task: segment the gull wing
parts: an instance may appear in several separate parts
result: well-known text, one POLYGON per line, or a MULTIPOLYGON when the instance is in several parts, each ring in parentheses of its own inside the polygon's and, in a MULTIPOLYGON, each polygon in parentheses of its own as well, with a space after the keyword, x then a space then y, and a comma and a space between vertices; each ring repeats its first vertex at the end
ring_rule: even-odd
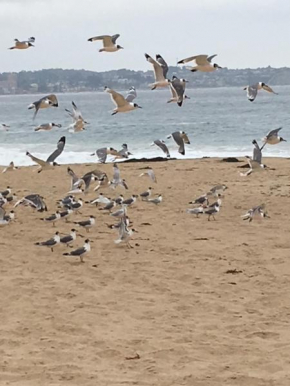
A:
POLYGON ((156 56, 156 60, 161 66, 163 71, 163 75, 165 79, 166 78, 168 70, 168 66, 166 62, 160 54, 157 54, 156 56))
POLYGON ((170 157, 170 155, 167 145, 162 141, 158 139, 159 140, 155 140, 154 143, 156 145, 169 157, 170 157))
MULTIPOLYGON (((180 79, 176 78, 174 78, 170 83, 170 88, 173 88, 175 91, 177 98, 177 104, 180 106, 182 106, 184 96, 185 88, 183 84, 181 83, 180 79)), ((172 93, 173 95, 173 92, 172 93)))
POLYGON ((253 153, 253 161, 258 163, 261 164, 262 162, 262 152, 257 142, 255 140, 252 142, 254 146, 253 153))
POLYGON ((273 89, 269 86, 265 84, 261 87, 266 91, 267 91, 271 93, 273 93, 277 95, 279 95, 277 93, 273 91, 273 89))
POLYGON ((185 155, 185 151, 184 142, 179 132, 176 132, 172 133, 172 136, 174 140, 177 144, 179 147, 178 152, 183 155, 185 155))
POLYGON ((208 56, 207 59, 208 62, 211 63, 212 59, 218 55, 216 54, 210 56, 208 56))
POLYGON ((113 44, 115 44, 117 39, 120 37, 120 34, 116 34, 112 36, 111 39, 113 44))
POLYGON ((137 97, 137 94, 135 88, 131 87, 133 88, 130 88, 128 93, 126 97, 125 96, 126 101, 130 103, 131 102, 137 97))
POLYGON ((113 38, 115 38, 115 42, 119 36, 120 35, 109 36, 111 35, 101 35, 99 36, 93 37, 89 39, 88 40, 92 42, 94 41, 101 40, 103 41, 103 46, 106 47, 110 47, 114 46, 113 38))
POLYGON ((69 253, 69 255, 74 256, 79 256, 85 253, 86 251, 87 250, 83 247, 81 247, 69 253))
POLYGON ((70 176, 72 180, 71 183, 71 190, 72 190, 79 187, 81 185, 82 181, 74 172, 69 166, 67 169, 67 172, 70 176))
POLYGON ((5 211, 1 206, 0 208, 0 222, 2 219, 3 221, 6 213, 5 211))
POLYGON ((57 144, 57 148, 48 158, 46 162, 49 163, 50 163, 54 162, 57 157, 63 152, 65 145, 66 139, 64 135, 63 137, 61 137, 57 144))
POLYGON ((251 85, 253 86, 249 86, 245 89, 247 89, 247 96, 248 100, 252 102, 254 101, 256 97, 258 92, 258 88, 257 85, 251 85))
POLYGON ((99 148, 101 149, 97 149, 96 153, 98 157, 100 162, 103 163, 105 163, 107 158, 107 148, 99 148))
POLYGON ((199 65, 203 65, 208 63, 208 55, 204 55, 204 54, 202 55, 197 55, 183 59, 179 61, 178 60, 178 64, 184 64, 192 61, 196 61, 194 62, 199 65))
POLYGON ((282 128, 283 127, 279 127, 278 129, 271 130, 266 136, 267 140, 268 139, 271 137, 275 137, 273 136, 277 137, 279 132, 282 128))
POLYGON ((30 157, 34 162, 38 164, 42 167, 43 167, 47 165, 47 161, 46 163, 45 161, 38 158, 34 156, 28 152, 26 152, 26 155, 30 157))
POLYGON ((162 66, 157 62, 150 56, 147 54, 145 54, 146 60, 153 65, 154 75, 156 81, 163 81, 165 80, 164 73, 162 66))
POLYGON ((120 179, 120 171, 118 166, 116 165, 118 164, 114 164, 113 169, 113 181, 119 181, 120 179))
POLYGON ((117 107, 122 107, 129 103, 126 100, 122 95, 111 89, 107 88, 104 90, 110 94, 111 94, 111 98, 113 102, 117 107))

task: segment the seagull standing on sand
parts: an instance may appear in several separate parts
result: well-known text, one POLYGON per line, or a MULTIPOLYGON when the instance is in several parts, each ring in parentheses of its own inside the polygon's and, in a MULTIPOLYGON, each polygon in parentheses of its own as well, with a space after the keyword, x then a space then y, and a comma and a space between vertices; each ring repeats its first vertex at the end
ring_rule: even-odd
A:
POLYGON ((34 245, 43 246, 50 248, 53 253, 53 248, 60 243, 60 239, 59 232, 57 231, 54 236, 50 239, 46 241, 34 243, 36 244, 34 245))
POLYGON ((62 244, 66 244, 68 246, 76 240, 76 231, 75 229, 71 229, 71 233, 70 234, 65 236, 61 238, 60 239, 60 243, 62 244))
POLYGON ((15 167, 14 163, 12 160, 9 165, 8 167, 7 165, 7 167, 3 169, 2 173, 10 172, 18 169, 18 167, 15 167))
POLYGON ((246 176, 250 175, 253 172, 261 171, 265 169, 266 165, 263 165, 262 162, 262 152, 256 140, 253 140, 252 142, 254 146, 253 153, 253 158, 251 159, 250 157, 246 156, 250 169, 245 173, 240 173, 240 175, 245 177, 246 176))
POLYGON ((197 215, 196 216, 198 219, 199 217, 199 215, 204 213, 205 208, 202 205, 196 208, 190 208, 186 210, 186 213, 191 214, 197 215))
POLYGON ((59 129, 62 125, 61 124, 49 123, 44 123, 46 124, 42 124, 38 126, 33 130, 38 131, 48 131, 52 130, 53 127, 58 127, 59 129))
POLYGON ((147 199, 151 196, 152 190, 151 186, 150 188, 149 186, 148 190, 140 194, 140 196, 142 200, 142 201, 147 200, 149 200, 147 199))
POLYGON ((286 140, 279 136, 279 131, 283 128, 281 127, 277 129, 271 130, 263 139, 264 144, 262 145, 261 150, 263 149, 266 144, 274 145, 279 143, 283 141, 287 142, 286 140))
POLYGON ((59 140, 57 144, 57 149, 48 157, 46 161, 40 159, 34 156, 28 152, 26 152, 27 157, 28 156, 41 167, 38 168, 38 173, 39 173, 43 170, 47 170, 55 168, 53 167, 57 165, 58 165, 55 161, 61 154, 63 152, 65 145, 66 139, 63 135, 59 140))
POLYGON ((58 107, 58 101, 56 95, 52 94, 50 94, 34 102, 28 106, 28 109, 35 109, 35 112, 33 118, 34 120, 36 116, 39 109, 42 109, 52 107, 58 107))
POLYGON ((89 229, 94 226, 96 222, 95 221, 95 216, 91 215, 89 219, 90 220, 81 221, 77 222, 73 222, 77 225, 82 227, 86 229, 87 232, 89 232, 89 229))
POLYGON ((192 72, 200 71, 203 72, 212 72, 218 69, 221 69, 222 67, 215 63, 213 65, 211 62, 213 58, 217 56, 216 54, 211 56, 205 55, 200 55, 189 57, 181 60, 176 64, 184 64, 189 62, 193 62, 193 66, 191 67, 186 67, 192 72))
POLYGON ((157 145, 155 146, 157 146, 166 154, 167 158, 170 158, 170 154, 167 146, 163 140, 158 139, 154 141, 151 146, 157 145))
POLYGON ((215 203, 215 205, 204 210, 204 213, 208 215, 208 221, 210 221, 210 219, 212 216, 215 222, 216 218, 215 220, 215 214, 217 214, 220 210, 220 205, 217 203, 215 203))
POLYGON ((185 148, 184 144, 190 144, 189 138, 188 138, 187 134, 183 131, 177 131, 168 136, 167 139, 173 138, 176 143, 179 147, 178 152, 183 155, 185 155, 185 148))
POLYGON ((121 36, 118 34, 116 34, 111 36, 109 35, 104 35, 93 37, 88 39, 88 41, 92 42, 97 41, 102 41, 103 45, 103 48, 99 49, 99 52, 115 52, 121 49, 123 49, 123 47, 119 45, 116 45, 116 40, 121 36))
POLYGON ((46 222, 50 222, 54 225, 52 226, 55 227, 55 222, 61 219, 61 216, 59 211, 56 211, 55 213, 50 216, 49 216, 45 218, 41 218, 41 220, 46 222))
POLYGON ((247 97, 250 102, 253 102, 257 96, 258 90, 264 89, 264 90, 274 94, 277 95, 278 95, 277 93, 273 91, 271 87, 262 82, 259 82, 259 83, 249 86, 247 86, 243 89, 247 91, 247 97))
POLYGON ((19 41, 18 39, 14 39, 15 43, 15 45, 9 48, 10 50, 17 49, 24 50, 22 49, 27 49, 31 47, 35 47, 34 46, 32 43, 36 42, 34 37, 30 37, 27 41, 19 41))
POLYGON ((147 61, 153 65, 153 68, 155 81, 154 83, 149 85, 151 87, 151 91, 157 88, 160 88, 169 86, 170 82, 166 77, 167 75, 168 70, 168 66, 164 59, 163 59, 161 55, 157 54, 156 56, 156 60, 155 60, 150 56, 146 53, 145 52, 145 57, 147 61))
POLYGON ((81 262, 83 263, 84 262, 83 257, 85 254, 89 253, 91 249, 90 244, 90 243, 89 239, 86 239, 84 244, 83 247, 81 247, 75 250, 68 253, 65 253, 62 255, 67 256, 74 256, 79 257, 81 262))
POLYGON ((157 198, 148 199, 147 202, 153 203, 153 204, 157 205, 161 203, 163 199, 162 195, 160 193, 157 198))
POLYGON ((124 96, 111 89, 107 87, 105 87, 105 91, 111 95, 111 98, 113 102, 116 106, 117 107, 113 110, 112 115, 114 115, 118 113, 123 113, 135 110, 142 107, 135 103, 127 101, 124 97, 124 96))

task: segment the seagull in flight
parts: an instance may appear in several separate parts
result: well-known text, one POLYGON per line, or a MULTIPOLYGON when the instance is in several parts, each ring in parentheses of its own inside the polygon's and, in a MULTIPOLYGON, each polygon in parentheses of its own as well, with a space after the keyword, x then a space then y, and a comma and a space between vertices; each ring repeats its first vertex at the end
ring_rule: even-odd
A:
POLYGON ((27 49, 31 47, 35 47, 34 46, 32 43, 36 42, 34 37, 30 37, 27 41, 19 41, 18 39, 14 39, 15 43, 15 45, 9 48, 10 50, 17 49, 27 49))
POLYGON ((180 79, 173 75, 172 79, 169 84, 170 86, 170 90, 172 95, 171 99, 166 102, 169 103, 174 102, 176 103, 181 107, 184 100, 186 99, 190 99, 189 97, 185 95, 185 88, 186 84, 188 81, 184 79, 180 79))
POLYGON ((183 131, 177 131, 168 136, 167 139, 173 138, 173 139, 179 147, 178 152, 183 155, 185 155, 185 148, 184 144, 190 144, 189 138, 188 138, 187 134, 183 131))
POLYGON ((154 60, 151 56, 146 53, 145 52, 145 57, 147 61, 153 65, 153 68, 155 81, 154 83, 149 85, 151 87, 151 91, 159 87, 160 88, 169 86, 170 82, 166 77, 167 75, 168 70, 168 66, 164 59, 163 59, 161 55, 157 54, 156 56, 156 60, 154 60))
POLYGON ((15 203, 14 208, 15 208, 19 205, 29 206, 35 209, 39 212, 47 211, 47 207, 43 199, 43 197, 38 194, 29 194, 21 199, 15 203))
POLYGON ((76 105, 72 100, 72 104, 73 108, 72 111, 65 109, 65 110, 71 117, 73 121, 73 122, 70 126, 69 124, 68 130, 71 132, 79 132, 85 130, 85 125, 90 123, 83 119, 83 117, 80 110, 79 110, 76 105))
POLYGON ((158 139, 154 141, 151 145, 152 146, 156 145, 157 146, 166 154, 167 158, 170 158, 170 153, 167 146, 163 140, 158 139))
POLYGON ((33 161, 39 165, 38 173, 39 173, 43 170, 47 170, 55 168, 54 167, 54 166, 58 165, 55 161, 56 158, 60 156, 63 151, 65 146, 66 139, 63 135, 63 137, 61 137, 57 144, 57 149, 48 157, 46 161, 40 159, 34 156, 28 152, 26 152, 26 155, 30 157, 33 161))
POLYGON ((205 55, 198 55, 190 57, 181 60, 176 64, 184 64, 189 62, 193 62, 193 66, 191 67, 186 67, 192 72, 200 71, 203 72, 212 72, 218 69, 221 69, 222 67, 215 63, 213 65, 211 62, 213 58, 217 56, 216 54, 211 56, 205 55))
POLYGON ((88 39, 88 41, 92 42, 97 41, 102 41, 103 45, 103 48, 99 49, 99 52, 115 52, 121 50, 119 49, 123 49, 123 47, 119 45, 116 45, 116 41, 119 37, 120 35, 118 34, 112 35, 114 36, 106 35, 96 36, 88 39))
POLYGON ((50 94, 34 102, 28 106, 28 109, 35 109, 35 112, 33 118, 34 120, 40 108, 41 109, 52 107, 58 107, 58 102, 57 98, 55 94, 50 94))
POLYGON ((282 128, 281 126, 280 128, 272 130, 266 135, 263 139, 264 144, 262 145, 261 150, 263 149, 266 144, 274 145, 279 143, 283 141, 287 142, 286 140, 279 136, 279 132, 282 128))
POLYGON ((243 89, 247 91, 247 97, 250 102, 252 102, 255 100, 259 90, 263 89, 263 90, 267 91, 276 95, 279 95, 275 92, 274 92, 272 88, 266 84, 262 82, 260 82, 253 85, 247 86, 243 89))
MULTIPOLYGON (((117 107, 113 110, 112 115, 114 115, 118 113, 123 113, 138 109, 139 108, 143 108, 136 103, 130 102, 122 95, 111 89, 107 87, 105 87, 105 91, 111 95, 111 98, 113 102, 116 106, 117 107)), ((127 95, 130 96, 130 94, 127 95)))
POLYGON ((38 131, 48 131, 52 130, 53 127, 57 127, 59 128, 63 126, 61 124, 49 123, 45 123, 43 124, 42 124, 38 126, 33 130, 38 131))

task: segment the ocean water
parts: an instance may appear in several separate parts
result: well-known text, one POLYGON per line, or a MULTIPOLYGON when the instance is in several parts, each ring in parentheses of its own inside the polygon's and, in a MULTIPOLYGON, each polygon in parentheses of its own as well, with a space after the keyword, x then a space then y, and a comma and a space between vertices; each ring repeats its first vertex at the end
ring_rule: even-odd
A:
POLYGON ((65 134, 67 140, 65 150, 57 161, 61 163, 77 163, 97 161, 96 157, 89 156, 98 148, 110 146, 120 150, 123 143, 127 143, 134 158, 164 156, 163 152, 155 146, 150 146, 154 139, 166 139, 167 135, 178 130, 185 130, 192 143, 186 146, 186 153, 184 157, 177 152, 177 147, 172 139, 166 140, 172 157, 181 158, 219 157, 252 155, 251 141, 255 138, 259 143, 269 130, 282 126, 281 136, 289 141, 273 146, 267 145, 264 150, 264 156, 290 157, 290 87, 286 86, 274 87, 280 95, 273 95, 261 90, 253 104, 246 99, 246 92, 239 88, 189 89, 185 92, 191 99, 185 101, 181 108, 175 104, 166 102, 169 98, 169 90, 139 91, 136 101, 143 108, 129 113, 110 115, 114 107, 108 94, 103 92, 58 94, 59 107, 40 110, 33 122, 33 110, 28 110, 27 106, 43 95, 22 95, 0 96, 0 122, 11 126, 8 132, 0 131, 0 165, 6 165, 12 160, 19 166, 32 164, 31 159, 24 154, 28 151, 39 158, 46 158, 54 149, 59 138, 65 134), (78 133, 69 133, 67 129, 72 120, 65 111, 65 108, 71 109, 71 101, 75 102, 82 112, 84 119, 90 122, 85 131, 78 133), (48 132, 35 132, 34 128, 39 124, 53 122, 62 124, 62 128, 55 128, 48 132))

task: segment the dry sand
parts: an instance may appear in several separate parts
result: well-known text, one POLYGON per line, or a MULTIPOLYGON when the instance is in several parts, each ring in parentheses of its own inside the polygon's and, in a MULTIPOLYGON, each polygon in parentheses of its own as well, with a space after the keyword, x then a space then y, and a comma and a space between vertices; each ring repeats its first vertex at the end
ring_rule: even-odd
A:
MULTIPOLYGON (((290 223, 289 219, 290 187, 289 177, 290 161, 286 159, 266 159, 265 163, 275 169, 244 178, 239 175, 238 164, 221 162, 215 158, 201 160, 173 161, 152 164, 159 183, 152 184, 147 177, 138 178, 140 168, 151 164, 121 164, 120 169, 129 186, 128 197, 133 193, 140 193, 152 185, 155 193, 163 193, 164 201, 159 206, 139 201, 128 213, 139 233, 132 238, 133 250, 123 245, 115 245, 116 232, 109 230, 105 224, 113 222, 108 215, 94 207, 86 206, 80 215, 75 215, 71 220, 85 219, 92 213, 97 215, 97 226, 91 230, 92 251, 81 265, 77 258, 62 256, 69 249, 61 245, 53 251, 33 245, 52 236, 56 229, 67 234, 74 224, 62 222, 55 228, 39 219, 44 215, 22 206, 16 208, 17 221, 0 229, 1 310, 0 319, 0 385, 37 386, 57 385, 82 386, 144 385, 173 386, 185 385, 290 386, 290 310, 289 306, 290 266, 290 223), (185 213, 189 201, 205 192, 216 183, 223 183, 228 186, 221 210, 216 221, 209 222, 206 217, 196 218, 185 213), (250 207, 266 203, 270 219, 248 223, 240 218, 250 207), (126 360, 138 354, 140 359, 126 360), (233 269, 236 273, 226 273, 233 269)), ((50 213, 56 210, 55 200, 64 196, 70 184, 65 165, 37 175, 34 168, 26 168, 10 173, 0 175, 0 187, 12 186, 20 197, 33 191, 45 197, 50 213)), ((73 165, 76 174, 82 174, 93 169, 95 165, 73 165)), ((112 165, 97 166, 111 175, 112 165)), ((111 189, 102 191, 112 197, 114 193, 111 189)), ((77 239, 75 246, 81 245, 84 239, 77 239)), ((85 199, 97 196, 91 192, 85 199)), ((124 193, 119 187, 117 192, 124 193)))

